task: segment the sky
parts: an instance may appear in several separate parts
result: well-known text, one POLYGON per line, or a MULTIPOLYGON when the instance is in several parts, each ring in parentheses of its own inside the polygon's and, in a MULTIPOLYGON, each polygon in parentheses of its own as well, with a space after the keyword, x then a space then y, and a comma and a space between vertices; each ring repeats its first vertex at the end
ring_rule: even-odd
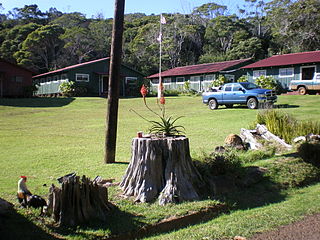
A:
MULTIPOLYGON (((114 15, 114 8, 115 0, 44 0, 0 0, 3 8, 0 13, 7 13, 14 8, 21 8, 25 5, 37 4, 42 13, 50 9, 48 8, 54 7, 58 10, 64 13, 76 12, 80 12, 85 14, 87 18, 98 16, 102 13, 105 18, 112 18, 114 15)), ((125 5, 125 13, 145 13, 146 15, 155 14, 157 15, 161 13, 179 13, 186 14, 191 12, 194 8, 206 3, 213 2, 222 5, 226 5, 231 13, 237 13, 237 5, 241 7, 245 2, 245 0, 126 0, 125 5)))

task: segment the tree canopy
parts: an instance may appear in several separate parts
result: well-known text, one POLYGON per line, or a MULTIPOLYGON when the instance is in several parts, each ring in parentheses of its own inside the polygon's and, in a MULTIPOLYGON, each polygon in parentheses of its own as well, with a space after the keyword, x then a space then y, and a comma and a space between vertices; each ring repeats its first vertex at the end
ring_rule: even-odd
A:
MULTIPOLYGON (((258 60, 276 54, 318 50, 320 46, 320 2, 316 0, 274 0, 267 2, 260 0, 246 0, 246 4, 240 8, 238 14, 229 14, 228 7, 212 2, 196 7, 190 14, 163 14, 167 21, 162 25, 163 65, 163 70, 174 67, 194 64, 245 58, 251 58, 258 60)), ((82 12, 64 13, 52 7, 46 12, 41 12, 36 4, 26 5, 22 8, 15 8, 4 14, 0 3, 0 57, 16 63, 40 73, 74 64, 109 56, 112 31, 112 19, 105 19, 103 17, 87 18, 82 12)), ((157 39, 159 35, 160 15, 148 15, 141 13, 125 14, 125 23, 123 57, 123 62, 146 75, 152 74, 158 71, 159 59, 159 43, 157 39)))

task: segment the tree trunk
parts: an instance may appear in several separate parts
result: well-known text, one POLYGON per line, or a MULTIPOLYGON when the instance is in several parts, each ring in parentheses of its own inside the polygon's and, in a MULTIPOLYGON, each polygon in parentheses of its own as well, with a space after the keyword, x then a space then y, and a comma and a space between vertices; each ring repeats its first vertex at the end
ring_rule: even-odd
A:
POLYGON ((74 226, 89 222, 93 220, 106 221, 107 219, 107 214, 110 209, 108 199, 107 188, 94 181, 92 181, 84 176, 83 176, 80 182, 80 177, 77 176, 63 180, 61 189, 53 185, 50 188, 48 209, 50 214, 52 214, 55 221, 60 223, 60 225, 69 226, 74 226))
POLYGON ((132 154, 131 161, 120 185, 123 190, 123 195, 128 196, 135 196, 135 201, 144 202, 149 202, 159 197, 159 204, 174 203, 189 200, 195 200, 199 199, 199 190, 203 183, 200 175, 194 166, 190 156, 189 143, 188 138, 184 137, 167 137, 165 138, 134 138, 132 142, 132 154))

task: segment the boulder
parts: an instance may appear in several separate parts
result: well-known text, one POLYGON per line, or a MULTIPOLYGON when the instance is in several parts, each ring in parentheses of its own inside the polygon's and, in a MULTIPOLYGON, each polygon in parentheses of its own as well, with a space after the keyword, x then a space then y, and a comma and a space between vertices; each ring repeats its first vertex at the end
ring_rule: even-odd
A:
POLYGON ((235 148, 240 150, 244 150, 244 145, 242 140, 241 137, 235 134, 230 134, 226 137, 225 142, 226 146, 235 148))

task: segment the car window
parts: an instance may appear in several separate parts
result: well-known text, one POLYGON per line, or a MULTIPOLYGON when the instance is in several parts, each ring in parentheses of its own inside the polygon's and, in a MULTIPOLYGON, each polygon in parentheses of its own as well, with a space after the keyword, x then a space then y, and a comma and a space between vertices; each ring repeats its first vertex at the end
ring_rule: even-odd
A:
POLYGON ((241 83, 241 84, 244 88, 248 90, 252 89, 261 88, 255 84, 248 82, 244 82, 246 83, 241 83))
POLYGON ((241 85, 237 84, 233 85, 233 91, 241 91, 241 89, 243 89, 241 85))
POLYGON ((225 89, 225 91, 231 91, 232 87, 233 86, 226 86, 225 89))

